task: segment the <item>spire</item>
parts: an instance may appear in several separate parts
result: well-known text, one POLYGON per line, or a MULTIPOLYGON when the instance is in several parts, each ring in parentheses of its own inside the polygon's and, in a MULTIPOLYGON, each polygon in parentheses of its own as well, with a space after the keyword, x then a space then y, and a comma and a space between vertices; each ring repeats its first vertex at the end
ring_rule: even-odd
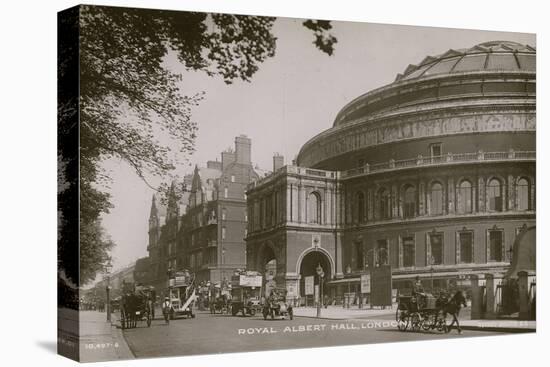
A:
POLYGON ((174 217, 178 217, 179 215, 179 209, 177 197, 175 187, 175 181, 172 181, 170 187, 168 194, 167 213, 167 221, 174 217))
POLYGON ((149 223, 149 227, 151 228, 158 227, 159 225, 159 221, 158 210, 156 202, 156 197, 153 193, 150 212, 149 223))
POLYGON ((154 216, 158 216, 158 210, 156 204, 156 197, 153 193, 152 198, 152 202, 150 212, 150 218, 154 216))

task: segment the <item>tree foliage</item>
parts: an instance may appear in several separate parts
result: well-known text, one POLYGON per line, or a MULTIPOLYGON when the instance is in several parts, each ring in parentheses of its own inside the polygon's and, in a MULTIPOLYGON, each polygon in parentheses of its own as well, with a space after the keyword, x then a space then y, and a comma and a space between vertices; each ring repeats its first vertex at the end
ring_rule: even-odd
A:
POLYGON ((338 40, 329 32, 332 28, 330 21, 322 20, 307 20, 303 22, 303 26, 313 31, 315 38, 313 42, 315 46, 321 50, 329 55, 332 55, 334 51, 334 47, 338 40))
MULTIPOLYGON (((184 76, 176 73, 164 64, 168 56, 175 55, 186 71, 204 71, 207 75, 219 77, 229 84, 236 80, 250 81, 262 62, 275 55, 276 38, 271 31, 276 18, 159 10, 94 6, 79 6, 77 31, 72 24, 67 24, 65 31, 76 31, 79 35, 78 63, 80 87, 78 91, 79 128, 80 216, 81 233, 81 283, 89 280, 108 258, 105 254, 114 244, 102 233, 99 217, 111 207, 109 194, 101 187, 109 181, 109 176, 100 170, 100 162, 113 156, 127 162, 146 183, 148 174, 164 176, 194 151, 197 125, 192 119, 191 110, 204 98, 201 90, 193 95, 184 95, 179 88, 179 83, 185 83, 184 76), (98 251, 102 245, 105 251, 98 251)), ((60 140, 65 128, 68 137, 73 134, 75 109, 74 96, 61 90, 59 100, 60 140)), ((303 24, 314 32, 316 39, 314 43, 322 51, 330 55, 336 39, 326 36, 331 24, 321 21, 307 21, 303 24)), ((74 66, 75 46, 61 41, 59 74, 61 80, 74 66)), ((67 152, 60 151, 61 156, 67 161, 67 152)))

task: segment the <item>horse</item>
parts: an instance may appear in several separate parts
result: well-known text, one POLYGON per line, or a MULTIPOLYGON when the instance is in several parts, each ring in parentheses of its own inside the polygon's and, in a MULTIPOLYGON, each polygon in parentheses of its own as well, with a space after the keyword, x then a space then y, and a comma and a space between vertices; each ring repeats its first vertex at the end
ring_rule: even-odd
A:
POLYGON ((466 307, 467 306, 466 302, 466 298, 464 296, 462 291, 457 291, 451 298, 441 304, 440 308, 445 320, 448 313, 453 317, 451 324, 445 327, 445 332, 448 333, 451 331, 453 325, 456 323, 458 332, 461 335, 462 331, 459 324, 458 317, 459 313, 462 306, 466 307))

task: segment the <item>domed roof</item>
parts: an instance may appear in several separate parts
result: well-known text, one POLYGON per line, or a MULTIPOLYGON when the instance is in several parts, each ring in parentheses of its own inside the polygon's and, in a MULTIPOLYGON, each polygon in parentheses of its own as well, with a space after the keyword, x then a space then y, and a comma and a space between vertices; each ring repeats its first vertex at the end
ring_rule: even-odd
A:
POLYGON ((450 49, 446 52, 440 55, 434 56, 427 56, 417 65, 409 65, 404 72, 396 76, 396 81, 407 80, 440 74, 447 74, 476 71, 525 71, 536 72, 536 49, 531 46, 509 41, 492 41, 479 44, 467 49, 450 49))

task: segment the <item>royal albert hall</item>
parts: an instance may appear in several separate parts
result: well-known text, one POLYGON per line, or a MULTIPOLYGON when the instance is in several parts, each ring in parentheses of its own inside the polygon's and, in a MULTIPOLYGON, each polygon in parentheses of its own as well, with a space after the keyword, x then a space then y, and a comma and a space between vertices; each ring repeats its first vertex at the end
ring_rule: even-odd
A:
POLYGON ((472 274, 482 279, 488 274, 501 275, 509 268, 514 240, 522 231, 535 225, 536 133, 536 51, 534 47, 507 41, 494 41, 426 57, 417 64, 408 66, 392 83, 359 96, 343 107, 337 115, 331 128, 318 134, 302 146, 295 164, 282 167, 248 186, 247 268, 264 272, 266 265, 276 268, 275 282, 288 290, 288 297, 302 300, 305 295, 304 278, 315 274, 319 265, 323 268, 325 292, 337 304, 345 294, 360 293, 360 276, 372 267, 389 264, 392 270, 392 287, 399 290, 409 288, 417 275, 427 289, 467 288, 472 274))

